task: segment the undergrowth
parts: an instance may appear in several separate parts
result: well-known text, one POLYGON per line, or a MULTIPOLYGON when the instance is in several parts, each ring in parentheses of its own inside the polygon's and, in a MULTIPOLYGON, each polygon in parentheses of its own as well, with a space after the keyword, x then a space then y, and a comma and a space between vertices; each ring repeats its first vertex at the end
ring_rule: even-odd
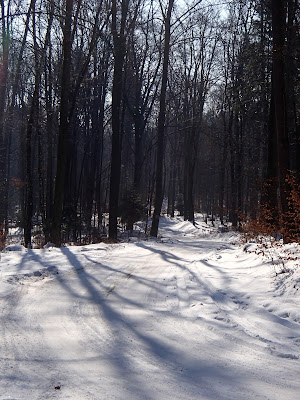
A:
POLYGON ((0 227, 0 251, 2 251, 5 247, 6 240, 7 234, 6 230, 2 227, 0 227))
POLYGON ((284 243, 300 243, 300 179, 293 175, 289 175, 286 180, 289 191, 287 198, 287 202, 288 210, 284 213, 277 212, 270 204, 266 203, 261 208, 256 219, 250 220, 242 216, 242 237, 245 242, 254 241, 258 243, 263 243, 268 237, 267 241, 276 242, 282 239, 284 243))

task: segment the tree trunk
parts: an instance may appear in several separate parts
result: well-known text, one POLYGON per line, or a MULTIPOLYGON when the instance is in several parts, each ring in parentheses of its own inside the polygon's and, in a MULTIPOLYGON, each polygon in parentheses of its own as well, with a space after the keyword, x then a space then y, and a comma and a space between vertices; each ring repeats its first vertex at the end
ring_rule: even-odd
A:
POLYGON ((286 102, 285 76, 284 59, 285 36, 286 22, 286 0, 272 0, 272 21, 273 43, 273 60, 272 83, 274 103, 274 123, 276 139, 277 165, 277 170, 279 193, 279 210, 284 213, 288 211, 287 196, 287 188, 286 179, 289 169, 289 143, 287 125, 286 102))
POLYGON ((297 86, 299 79, 299 75, 298 71, 299 65, 299 34, 297 31, 299 28, 299 20, 297 20, 297 11, 299 8, 298 0, 288 0, 287 39, 286 64, 286 81, 287 105, 288 125, 291 143, 291 170, 300 172, 300 134, 299 111, 299 96, 297 96, 297 86))
MULTIPOLYGON (((38 85, 36 81, 36 86, 32 98, 32 102, 28 121, 27 125, 26 140, 26 184, 24 204, 24 239, 25 247, 30 248, 32 247, 31 242, 32 218, 33 216, 33 183, 32 160, 32 138, 35 121, 35 116, 37 115, 38 99, 38 85)), ((37 71, 36 74, 37 77, 37 71)))
POLYGON ((166 104, 166 94, 168 74, 169 55, 170 47, 170 36, 171 16, 174 0, 169 0, 167 14, 165 20, 165 35, 164 52, 163 67, 162 82, 160 96, 160 104, 157 131, 157 143, 156 166, 156 175, 155 196, 154 211, 152 219, 152 224, 150 234, 150 236, 157 237, 158 232, 159 220, 163 199, 163 169, 164 147, 165 116, 166 104))
POLYGON ((120 183, 121 171, 121 109, 123 94, 122 95, 123 83, 123 67, 126 48, 125 28, 125 24, 128 8, 128 0, 122 0, 121 9, 122 7, 122 16, 120 32, 117 31, 117 0, 112 0, 112 30, 114 49, 114 70, 112 96, 112 140, 111 161, 110 184, 109 213, 109 239, 113 241, 117 241, 117 226, 118 210, 120 183))
POLYGON ((67 151, 68 153, 67 144, 69 123, 68 119, 69 109, 69 99, 70 81, 71 61, 72 39, 71 29, 72 21, 73 0, 66 0, 66 10, 65 23, 63 33, 63 58, 61 87, 60 110, 59 141, 58 140, 57 160, 54 201, 50 235, 51 242, 60 247, 61 243, 61 227, 64 193, 65 173, 66 169, 67 151))
POLYGON ((8 70, 9 35, 8 30, 6 26, 6 22, 4 5, 4 1, 2 0, 1 3, 2 26, 2 49, 3 53, 2 58, 2 64, 0 70, 0 196, 1 200, 0 213, 0 232, 5 229, 6 211, 5 200, 7 196, 6 186, 6 182, 5 178, 7 175, 6 166, 7 168, 6 157, 6 141, 4 135, 4 116, 6 104, 6 86, 8 70))
MULTIPOLYGON (((23 59, 23 54, 26 43, 30 19, 35 0, 31 0, 26 16, 25 28, 16 66, 12 88, 11 102, 10 103, 7 114, 6 133, 4 138, 4 123, 3 114, 1 117, 2 121, 0 128, 0 195, 1 199, 0 212, 0 226, 4 224, 6 231, 7 229, 8 195, 9 188, 10 152, 11 133, 13 128, 13 117, 16 98, 20 76, 21 67, 23 59)), ((5 74, 0 78, 7 79, 8 44, 8 27, 5 26, 4 3, 5 2, 1 1, 2 16, 3 40, 3 62, 1 74, 5 74)), ((5 94, 6 84, 5 86, 1 85, 1 92, 5 94)), ((6 103, 2 103, 0 106, 2 108, 6 103)), ((2 101, 6 101, 4 97, 2 101)))

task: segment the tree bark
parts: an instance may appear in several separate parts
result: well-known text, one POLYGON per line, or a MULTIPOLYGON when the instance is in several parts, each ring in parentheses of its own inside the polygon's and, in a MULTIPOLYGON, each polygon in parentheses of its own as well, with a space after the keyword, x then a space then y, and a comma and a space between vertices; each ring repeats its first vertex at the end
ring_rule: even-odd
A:
POLYGON ((287 105, 288 125, 291 143, 291 148, 292 150, 290 155, 291 161, 291 170, 296 171, 300 174, 300 138, 299 107, 299 96, 297 96, 297 86, 299 79, 299 32, 299 17, 297 12, 299 8, 298 0, 287 0, 288 8, 287 31, 286 69, 286 81, 287 105))
POLYGON ((66 0, 66 10, 65 23, 63 33, 63 61, 61 83, 60 113, 59 136, 57 158, 54 201, 53 209, 53 213, 50 234, 50 241, 59 247, 61 244, 61 227, 63 206, 65 177, 67 153, 67 144, 69 124, 68 118, 69 110, 69 101, 70 79, 71 61, 72 39, 72 30, 71 32, 72 20, 73 0, 66 0))
POLYGON ((109 239, 113 241, 117 241, 117 227, 118 209, 120 185, 121 169, 121 108, 123 95, 122 91, 123 87, 123 67, 126 48, 125 28, 125 24, 127 16, 128 6, 128 0, 122 0, 121 24, 120 31, 117 30, 117 0, 112 0, 112 30, 114 49, 114 70, 112 96, 112 142, 111 161, 110 184, 109 213, 109 239))
POLYGON ((277 167, 277 171, 279 194, 279 208, 281 212, 285 213, 288 209, 286 188, 287 189, 286 179, 289 169, 289 143, 287 125, 286 102, 285 73, 285 65, 284 55, 286 27, 286 0, 272 0, 272 21, 273 43, 273 60, 272 83, 274 106, 274 123, 276 139, 277 167))
POLYGON ((156 166, 156 175, 155 196, 154 211, 152 219, 152 224, 150 234, 153 237, 157 237, 159 222, 163 199, 163 170, 164 148, 165 115, 166 107, 166 94, 168 75, 168 70, 170 46, 170 38, 171 34, 170 30, 171 24, 171 16, 174 0, 169 0, 168 8, 165 20, 165 34, 164 51, 163 68, 161 89, 160 96, 160 104, 157 131, 157 143, 156 166))
POLYGON ((7 174, 6 169, 7 165, 6 164, 6 143, 4 135, 4 116, 6 104, 5 98, 6 96, 6 86, 8 71, 9 38, 8 27, 7 29, 5 14, 4 1, 2 0, 1 3, 2 28, 2 64, 0 70, 0 195, 1 199, 0 214, 0 231, 5 229, 6 211, 6 200, 7 195, 6 186, 6 178, 5 180, 7 174))

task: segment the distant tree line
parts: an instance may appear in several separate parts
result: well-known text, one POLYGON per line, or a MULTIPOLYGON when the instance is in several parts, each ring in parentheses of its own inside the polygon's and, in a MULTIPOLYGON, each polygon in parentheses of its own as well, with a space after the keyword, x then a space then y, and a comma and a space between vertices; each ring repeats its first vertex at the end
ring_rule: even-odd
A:
POLYGON ((299 104, 300 98, 299 26, 300 14, 298 0, 230 0, 218 5, 207 0, 181 2, 168 0, 0 0, 1 33, 0 44, 0 216, 1 238, 7 232, 10 220, 15 221, 24 229, 24 243, 28 247, 32 246, 33 228, 37 219, 40 223, 44 243, 50 241, 57 245, 70 241, 74 242, 100 240, 106 229, 104 215, 109 214, 108 238, 117 241, 120 220, 131 230, 138 219, 152 218, 150 234, 157 237, 162 207, 172 216, 177 212, 193 223, 195 211, 220 218, 221 223, 231 222, 235 229, 248 221, 248 228, 267 233, 282 233, 287 241, 299 238, 300 212, 299 186, 300 158, 299 104))

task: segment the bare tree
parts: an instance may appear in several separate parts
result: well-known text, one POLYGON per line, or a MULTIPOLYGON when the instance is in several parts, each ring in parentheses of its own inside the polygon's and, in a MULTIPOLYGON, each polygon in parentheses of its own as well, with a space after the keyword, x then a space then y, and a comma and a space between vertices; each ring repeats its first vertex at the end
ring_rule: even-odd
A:
POLYGON ((111 10, 112 18, 112 31, 114 50, 114 70, 112 96, 112 141, 111 164, 110 189, 109 212, 109 236, 110 240, 117 241, 117 224, 118 210, 119 194, 121 170, 121 113, 123 78, 123 68, 126 49, 126 23, 128 12, 129 0, 122 0, 120 6, 122 10, 118 11, 117 0, 112 0, 112 6, 111 10), (120 21, 118 21, 118 15, 120 12, 120 21))
POLYGON ((163 199, 163 171, 164 149, 165 120, 166 114, 166 96, 168 76, 169 57, 170 49, 171 25, 171 16, 174 3, 174 0, 169 0, 166 15, 164 15, 164 28, 165 32, 164 41, 164 45, 163 66, 161 88, 160 93, 159 112, 157 128, 157 140, 156 163, 156 174, 155 195, 154 210, 152 218, 152 223, 150 235, 156 238, 158 233, 159 219, 161 211, 163 199))
POLYGON ((72 16, 74 0, 66 0, 65 5, 65 19, 63 33, 63 60, 61 80, 60 116, 59 135, 59 139, 57 157, 57 161, 55 187, 53 214, 50 235, 51 242, 59 246, 61 243, 61 226, 63 206, 65 176, 67 152, 67 144, 69 125, 69 95, 70 87, 71 65, 72 39, 72 16))
POLYGON ((0 208, 0 231, 6 229, 7 231, 6 218, 6 207, 5 205, 7 196, 6 181, 7 177, 6 164, 6 141, 4 135, 4 116, 6 105, 6 92, 7 86, 8 66, 9 44, 9 34, 8 27, 6 21, 5 9, 4 0, 2 0, 0 4, 1 8, 2 28, 2 64, 0 70, 0 196, 2 200, 0 208))

